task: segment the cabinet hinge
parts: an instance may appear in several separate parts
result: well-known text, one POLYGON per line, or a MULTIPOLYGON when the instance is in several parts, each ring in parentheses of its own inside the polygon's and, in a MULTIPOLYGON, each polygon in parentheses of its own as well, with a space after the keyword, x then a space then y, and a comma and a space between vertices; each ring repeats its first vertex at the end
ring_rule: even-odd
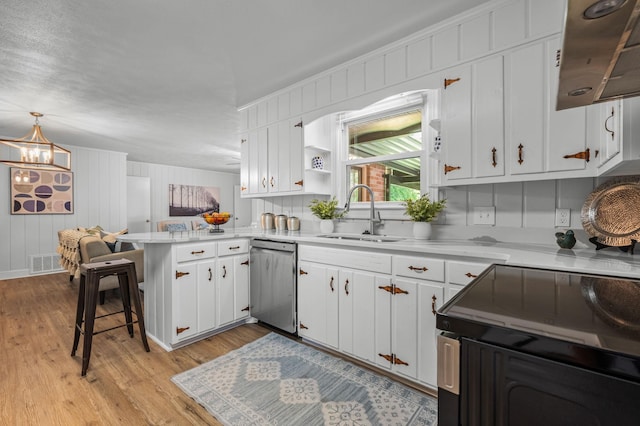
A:
POLYGON ((451 79, 444 79, 444 89, 445 89, 452 84, 457 82, 460 81, 460 78, 455 78, 451 79))
POLYGON ((589 163, 590 159, 590 149, 588 148, 584 151, 573 154, 566 155, 562 158, 569 159, 582 159, 589 163))
POLYGON ((298 127, 302 128, 303 126, 303 122, 301 119, 301 121, 294 125, 294 127, 298 127))
POLYGON ((189 272, 181 272, 176 270, 175 274, 175 278, 178 279, 182 277, 183 276, 188 275, 191 273, 189 272))

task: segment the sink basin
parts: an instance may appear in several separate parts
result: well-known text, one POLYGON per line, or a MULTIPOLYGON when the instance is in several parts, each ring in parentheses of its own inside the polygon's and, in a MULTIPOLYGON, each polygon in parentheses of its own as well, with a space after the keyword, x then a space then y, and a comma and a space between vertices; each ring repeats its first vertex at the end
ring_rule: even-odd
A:
POLYGON ((404 240, 406 238, 392 237, 379 235, 361 234, 324 234, 317 237, 324 238, 343 240, 362 241, 375 242, 396 242, 404 240))

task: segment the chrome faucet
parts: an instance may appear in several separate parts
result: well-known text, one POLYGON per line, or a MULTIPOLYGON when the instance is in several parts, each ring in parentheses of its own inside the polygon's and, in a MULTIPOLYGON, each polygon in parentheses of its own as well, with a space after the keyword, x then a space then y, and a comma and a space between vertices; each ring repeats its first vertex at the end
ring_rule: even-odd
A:
POLYGON ((369 232, 372 236, 375 233, 374 230, 375 223, 379 223, 381 220, 378 213, 378 218, 375 217, 374 196, 372 189, 368 186, 364 184, 357 184, 350 189, 345 206, 345 212, 348 212, 350 209, 351 197, 354 191, 359 188, 364 188, 369 192, 370 198, 370 214, 369 223, 370 227, 369 232))

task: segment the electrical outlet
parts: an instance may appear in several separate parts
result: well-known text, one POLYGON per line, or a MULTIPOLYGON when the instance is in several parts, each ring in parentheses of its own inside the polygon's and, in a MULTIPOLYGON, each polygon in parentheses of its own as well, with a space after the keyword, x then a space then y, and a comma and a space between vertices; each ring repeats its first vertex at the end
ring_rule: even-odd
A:
POLYGON ((474 225, 495 225, 495 207, 491 206, 492 207, 474 207, 474 225))
POLYGON ((556 208, 555 215, 555 226, 558 227, 566 227, 570 226, 571 219, 570 214, 570 209, 564 208, 556 208))

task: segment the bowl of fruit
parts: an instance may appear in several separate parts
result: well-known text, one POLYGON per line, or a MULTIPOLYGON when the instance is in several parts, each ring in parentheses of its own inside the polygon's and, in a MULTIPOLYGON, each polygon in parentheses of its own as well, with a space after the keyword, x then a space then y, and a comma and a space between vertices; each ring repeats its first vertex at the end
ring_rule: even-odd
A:
POLYGON ((213 212, 211 213, 203 213, 202 218, 210 225, 209 232, 224 232, 224 230, 220 229, 219 226, 228 222, 228 220, 233 216, 227 212, 213 212))

